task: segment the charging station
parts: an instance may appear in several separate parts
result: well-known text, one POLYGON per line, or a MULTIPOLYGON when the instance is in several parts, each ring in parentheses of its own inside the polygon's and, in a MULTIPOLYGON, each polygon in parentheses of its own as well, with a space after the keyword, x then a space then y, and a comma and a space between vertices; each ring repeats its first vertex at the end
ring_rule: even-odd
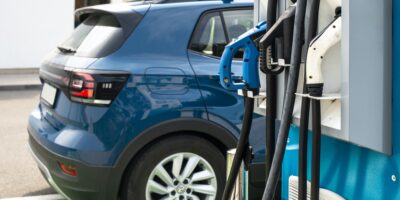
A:
MULTIPOLYGON (((334 0, 278 0, 271 4, 269 0, 255 0, 254 22, 267 21, 267 30, 262 39, 255 39, 259 42, 260 64, 259 69, 260 87, 256 90, 250 88, 252 96, 242 90, 240 93, 246 98, 254 98, 254 113, 267 116, 267 126, 271 113, 275 113, 272 131, 267 127, 266 135, 274 133, 277 140, 267 145, 266 167, 268 173, 263 199, 327 199, 331 200, 352 199, 400 199, 398 179, 400 171, 399 149, 395 139, 399 137, 398 127, 396 123, 398 108, 396 68, 397 59, 394 55, 398 51, 396 13, 400 7, 393 0, 354 0, 350 1, 334 0), (269 38, 281 33, 274 33, 279 25, 291 17, 294 18, 293 44, 290 61, 278 50, 285 47, 285 42, 269 38), (273 72, 263 72, 263 63, 281 69, 279 73, 274 74, 276 78, 274 96, 270 96, 269 81, 273 72), (282 46, 274 47, 280 55, 275 56, 269 52, 274 42, 282 46), (276 22, 269 23, 271 11, 276 12, 276 22), (272 155, 268 155, 268 146, 272 146, 272 155), (276 104, 271 104, 272 99, 276 99, 276 104), (292 98, 294 92, 293 104, 288 98, 292 98), (305 101, 308 107, 304 110, 305 101), (267 58, 262 58, 265 53, 267 58), (258 95, 253 95, 254 90, 258 95)), ((244 78, 244 83, 250 81, 244 78)))
MULTIPOLYGON (((321 184, 320 197, 328 199, 394 199, 399 198, 398 190, 390 190, 397 184, 395 178, 399 172, 398 161, 393 157, 392 124, 392 23, 392 1, 362 0, 353 0, 351 1, 342 1, 342 37, 339 43, 327 50, 322 62, 322 73, 324 80, 324 96, 329 97, 325 100, 321 100, 321 131, 323 135, 321 145, 321 173, 320 180, 321 184), (380 163, 384 161, 387 165, 380 163)), ((298 158, 299 130, 301 110, 301 96, 297 95, 293 112, 293 126, 291 127, 282 168, 282 196, 291 199, 297 199, 298 183, 298 167, 296 162, 298 158)), ((331 0, 320 0, 318 23, 318 32, 323 31, 333 19, 337 5, 331 0)), ((277 124, 282 118, 282 112, 286 85, 288 76, 287 71, 277 76, 277 124)), ((266 12, 266 1, 256 1, 255 13, 258 19, 263 19, 266 12)), ((261 114, 265 112, 265 99, 262 98, 258 100, 256 111, 261 114)), ((280 13, 293 3, 287 0, 279 0, 280 13)), ((303 79, 299 78, 297 93, 302 94, 303 79)), ((300 77, 303 77, 304 69, 304 63, 300 69, 300 77)), ((311 154, 309 149, 308 163, 311 163, 311 154)), ((261 76, 261 83, 265 83, 265 76, 261 76)), ((306 46, 302 54, 306 53, 306 46)), ((312 127, 311 120, 308 127, 312 127)), ((306 170, 310 173, 311 167, 306 170)), ((311 179, 309 174, 306 179, 311 179)), ((306 29, 309 24, 305 23, 306 29)))
MULTIPOLYGON (((342 40, 327 51, 322 62, 322 73, 325 81, 324 94, 333 97, 321 102, 322 133, 332 137, 352 143, 372 150, 390 155, 392 154, 391 128, 392 124, 392 77, 392 1, 362 0, 354 0, 350 1, 343 1, 342 8, 342 40)), ((319 18, 318 31, 322 31, 330 22, 334 16, 336 5, 332 0, 321 0, 319 18)), ((288 75, 284 73, 278 76, 278 103, 277 108, 278 120, 281 119, 281 113, 286 83, 284 78, 288 75)), ((264 19, 267 12, 266 5, 268 1, 259 0, 255 1, 255 20, 264 19)), ((294 118, 294 124, 300 125, 300 113, 301 97, 297 97, 293 114, 294 118)), ((262 97, 257 100, 256 112, 265 115, 266 97, 262 97)), ((280 0, 279 4, 281 12, 293 4, 288 0, 280 0)), ((299 79, 299 87, 297 92, 301 93, 303 80, 299 79)), ((261 73, 261 83, 266 83, 265 75, 261 73)), ((300 78, 305 70, 300 70, 300 78)), ((263 84, 262 91, 265 91, 265 85, 263 84)), ((261 91, 260 95, 266 95, 261 91)))

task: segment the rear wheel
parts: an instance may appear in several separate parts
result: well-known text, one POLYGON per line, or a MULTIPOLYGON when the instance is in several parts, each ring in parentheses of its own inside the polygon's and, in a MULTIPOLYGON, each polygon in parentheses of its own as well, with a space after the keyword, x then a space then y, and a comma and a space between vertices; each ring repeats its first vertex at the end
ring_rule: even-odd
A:
POLYGON ((122 195, 124 200, 135 200, 139 199, 154 200, 162 199, 171 200, 209 200, 220 199, 222 194, 225 182, 225 157, 215 145, 208 141, 202 138, 190 135, 182 135, 167 138, 156 142, 139 155, 131 165, 128 172, 128 176, 123 185, 122 195))

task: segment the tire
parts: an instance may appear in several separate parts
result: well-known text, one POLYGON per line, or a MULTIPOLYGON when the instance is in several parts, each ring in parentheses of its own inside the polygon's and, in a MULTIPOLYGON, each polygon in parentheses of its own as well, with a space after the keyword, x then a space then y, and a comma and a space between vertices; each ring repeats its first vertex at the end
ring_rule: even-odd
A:
POLYGON ((147 148, 133 161, 128 169, 126 178, 122 186, 122 200, 154 200, 163 199, 178 200, 182 199, 187 200, 217 200, 221 199, 225 183, 226 164, 226 160, 224 156, 218 148, 210 142, 202 138, 191 135, 179 135, 170 137, 155 142, 147 148), (189 172, 193 169, 192 173, 189 172))

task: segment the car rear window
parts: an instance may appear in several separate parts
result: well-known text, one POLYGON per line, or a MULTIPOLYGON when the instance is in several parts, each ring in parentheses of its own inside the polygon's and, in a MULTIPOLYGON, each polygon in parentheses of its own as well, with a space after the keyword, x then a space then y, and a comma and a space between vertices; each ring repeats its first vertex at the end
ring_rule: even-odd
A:
POLYGON ((77 56, 88 57, 103 57, 113 52, 119 48, 125 40, 122 27, 118 21, 114 16, 110 15, 105 15, 95 14, 88 17, 80 24, 77 27, 68 39, 63 42, 58 48, 65 53, 72 53, 77 56))

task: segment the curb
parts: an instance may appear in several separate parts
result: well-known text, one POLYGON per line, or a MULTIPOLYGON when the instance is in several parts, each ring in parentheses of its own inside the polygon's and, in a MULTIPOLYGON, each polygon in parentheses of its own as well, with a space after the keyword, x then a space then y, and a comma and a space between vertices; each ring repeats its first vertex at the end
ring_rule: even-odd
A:
POLYGON ((0 199, 1 200, 64 200, 66 199, 61 196, 62 195, 56 194, 52 194, 48 195, 42 195, 38 196, 22 197, 8 198, 0 199))
POLYGON ((35 84, 33 85, 0 85, 0 91, 13 91, 30 90, 39 90, 43 87, 42 86, 41 84, 35 84))
POLYGON ((3 68, 5 69, 0 69, 0 75, 21 74, 39 74, 39 68, 11 68, 7 69, 9 68, 3 68))
POLYGON ((36 81, 36 77, 40 77, 39 76, 39 68, 8 68, 10 69, 4 68, 6 69, 0 69, 0 79, 3 79, 0 83, 0 91, 10 91, 31 90, 39 90, 42 88, 42 84, 40 82, 38 78, 36 81), (14 81, 15 79, 20 80, 18 81, 14 81), (35 78, 33 79, 32 80, 33 75, 35 78))

